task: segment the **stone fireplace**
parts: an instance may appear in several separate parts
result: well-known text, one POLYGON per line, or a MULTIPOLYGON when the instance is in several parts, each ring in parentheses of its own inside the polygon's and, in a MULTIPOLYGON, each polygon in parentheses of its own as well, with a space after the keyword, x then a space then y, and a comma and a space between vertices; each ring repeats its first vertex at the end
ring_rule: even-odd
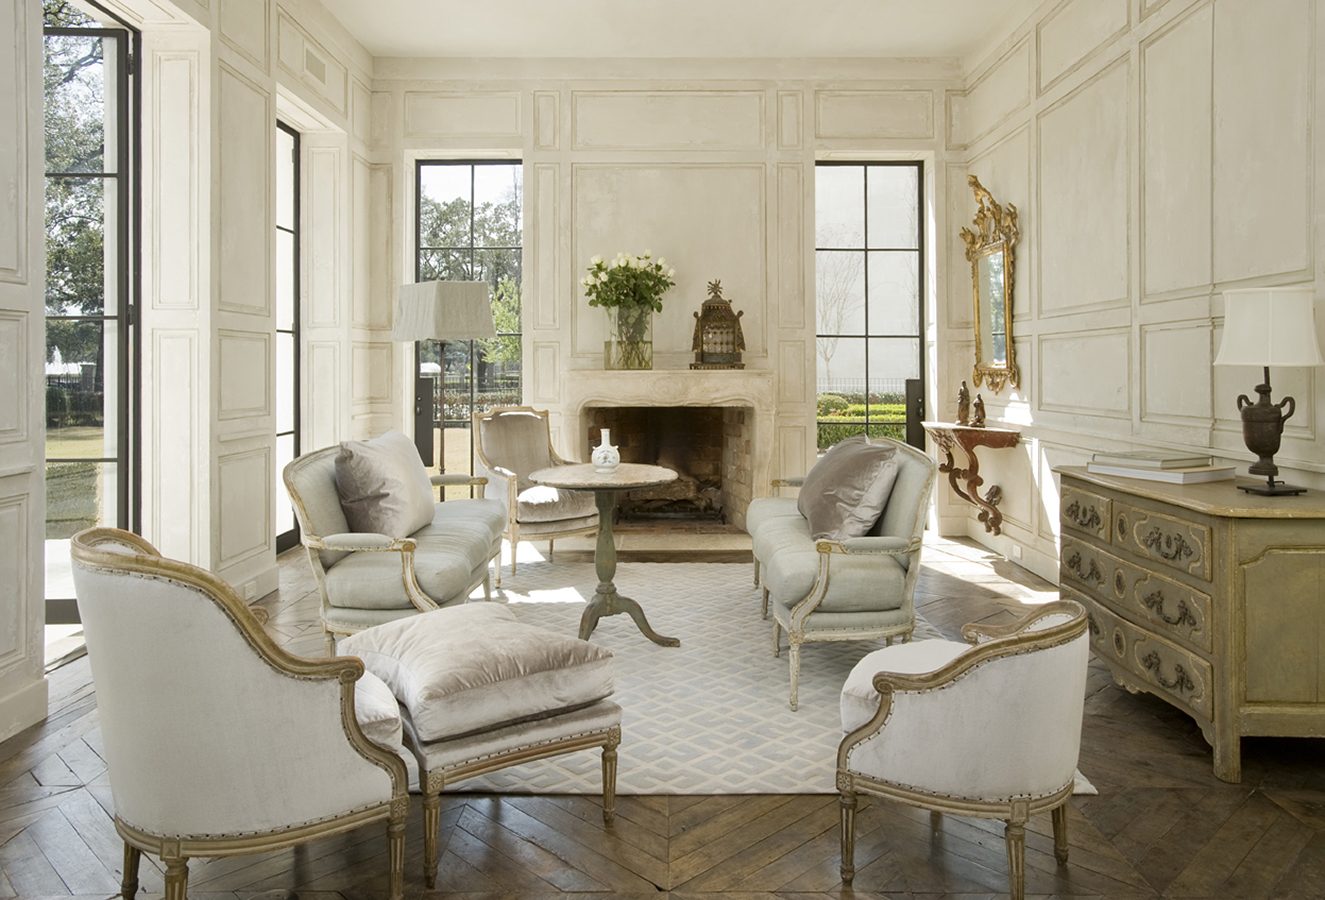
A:
MULTIPOLYGON (((697 510, 717 506, 726 522, 744 528, 746 508, 753 496, 768 489, 773 451, 775 407, 773 372, 758 370, 669 370, 623 371, 573 370, 566 374, 563 413, 565 426, 572 437, 568 449, 586 460, 604 425, 612 429, 613 442, 621 446, 623 461, 655 462, 683 473, 687 497, 692 495, 697 510), (637 459, 627 452, 654 455, 653 459, 637 459)), ((645 497, 644 503, 657 509, 665 508, 662 497, 645 497)))

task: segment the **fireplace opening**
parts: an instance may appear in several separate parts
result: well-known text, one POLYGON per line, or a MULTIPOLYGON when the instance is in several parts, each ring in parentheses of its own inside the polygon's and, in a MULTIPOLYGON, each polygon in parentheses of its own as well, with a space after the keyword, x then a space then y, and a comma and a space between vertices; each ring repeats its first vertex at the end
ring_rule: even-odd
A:
POLYGON ((600 444, 602 427, 611 429, 612 442, 619 447, 622 462, 660 465, 677 471, 679 478, 670 484, 623 493, 618 502, 620 520, 682 519, 743 523, 745 506, 750 501, 749 442, 746 431, 750 413, 746 408, 694 406, 650 407, 599 407, 588 410, 588 445, 592 448, 600 444), (739 511, 731 508, 740 503, 739 511))

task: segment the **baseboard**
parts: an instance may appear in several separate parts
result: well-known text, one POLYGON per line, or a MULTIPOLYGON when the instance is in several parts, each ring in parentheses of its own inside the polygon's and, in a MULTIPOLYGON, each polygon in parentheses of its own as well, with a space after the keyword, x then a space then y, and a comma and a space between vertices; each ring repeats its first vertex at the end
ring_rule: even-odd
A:
POLYGON ((39 680, 29 683, 13 693, 0 699, 0 741, 3 741, 46 718, 48 711, 48 685, 47 680, 43 675, 39 680))

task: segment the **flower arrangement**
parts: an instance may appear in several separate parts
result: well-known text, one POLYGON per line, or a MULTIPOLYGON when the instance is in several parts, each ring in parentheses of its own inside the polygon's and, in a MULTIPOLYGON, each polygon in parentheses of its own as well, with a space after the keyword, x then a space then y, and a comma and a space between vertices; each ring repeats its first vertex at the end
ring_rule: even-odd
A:
POLYGON ((630 256, 620 252, 612 261, 606 261, 600 256, 593 256, 581 282, 590 306, 610 309, 626 307, 646 307, 655 312, 662 312, 662 296, 674 285, 675 269, 667 267, 665 258, 653 259, 648 249, 640 256, 630 256))

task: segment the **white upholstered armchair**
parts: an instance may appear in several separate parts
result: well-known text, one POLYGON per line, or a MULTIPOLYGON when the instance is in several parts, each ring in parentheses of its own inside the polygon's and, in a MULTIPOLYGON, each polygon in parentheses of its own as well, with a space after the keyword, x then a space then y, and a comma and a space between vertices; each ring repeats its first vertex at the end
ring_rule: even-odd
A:
POLYGON ((1068 859, 1066 805, 1072 793, 1080 743, 1088 653, 1086 610, 1071 600, 1044 605, 1014 625, 988 628, 969 624, 962 632, 968 643, 928 639, 871 652, 853 669, 840 694, 843 737, 838 753, 837 786, 841 795, 841 878, 849 885, 854 875, 854 834, 857 793, 862 791, 942 813, 1004 819, 1011 897, 1024 897, 1024 830, 1031 814, 1052 811, 1056 859, 1068 859))
MULTIPOLYGON (((560 457, 552 446, 547 411, 524 406, 494 408, 486 412, 472 414, 477 474, 487 478, 485 497, 503 501, 507 512, 506 536, 510 544, 512 576, 516 571, 517 544, 521 536, 548 540, 550 559, 556 537, 596 533, 599 518, 592 492, 562 490, 529 482, 528 475, 539 469, 574 462, 560 457)), ((500 566, 496 584, 500 585, 500 566)))
POLYGON ((98 528, 81 532, 71 541, 76 593, 90 658, 114 804, 114 825, 126 845, 122 897, 134 897, 141 852, 150 852, 164 860, 166 900, 185 900, 189 857, 228 856, 283 848, 380 820, 388 820, 391 899, 403 897, 404 827, 408 801, 405 765, 398 756, 366 737, 356 717, 356 683, 365 670, 356 658, 317 660, 294 656, 273 643, 250 610, 228 585, 204 570, 162 557, 146 540, 116 529, 98 528))

